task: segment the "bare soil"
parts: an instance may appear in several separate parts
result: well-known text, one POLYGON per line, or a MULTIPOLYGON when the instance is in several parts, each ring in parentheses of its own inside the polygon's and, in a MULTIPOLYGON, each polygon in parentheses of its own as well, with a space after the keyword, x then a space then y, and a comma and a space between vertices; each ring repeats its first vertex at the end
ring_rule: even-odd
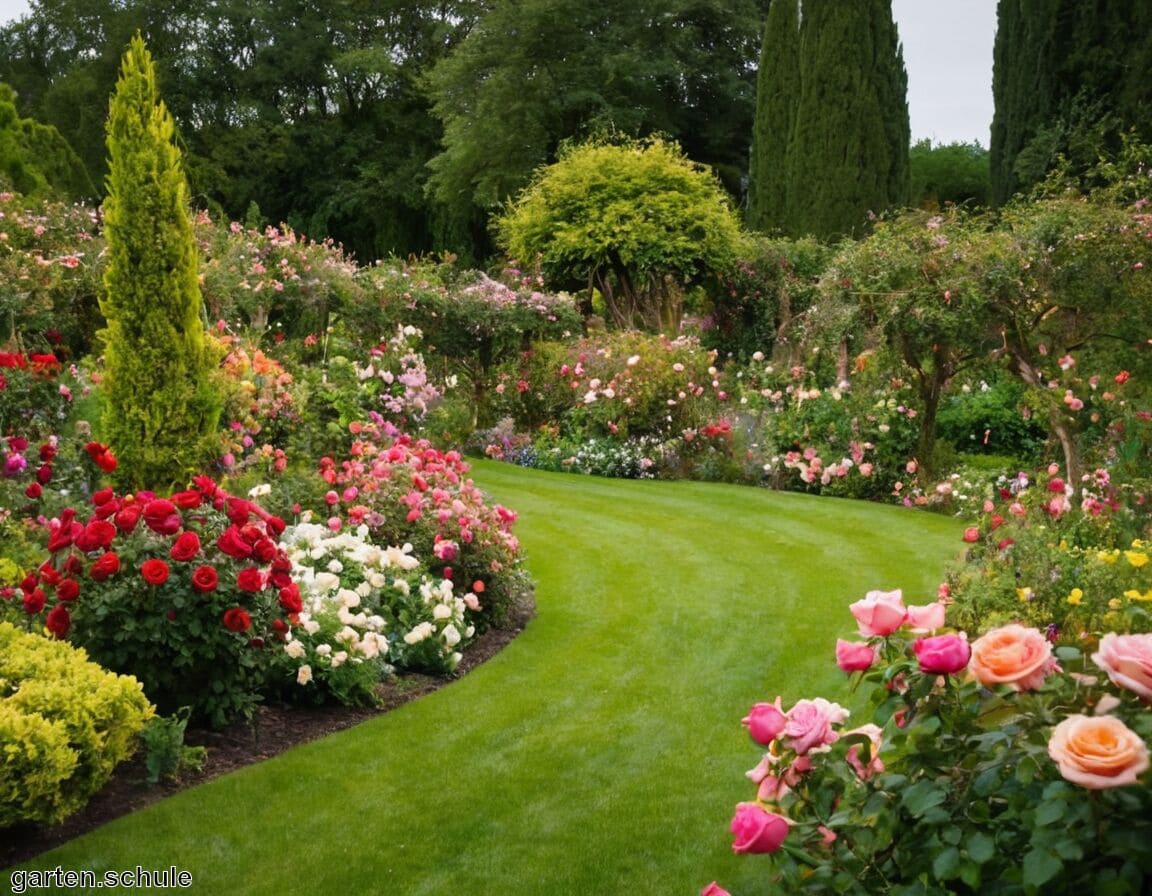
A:
POLYGON ((24 825, 0 830, 0 869, 16 865, 113 820, 193 786, 242 767, 273 757, 293 747, 357 725, 443 687, 492 657, 520 633, 534 614, 534 606, 524 605, 505 628, 489 630, 477 638, 465 654, 458 669, 450 677, 442 678, 407 673, 381 685, 379 705, 372 708, 260 706, 251 722, 240 722, 220 731, 188 729, 184 742, 208 748, 201 771, 155 785, 147 785, 144 761, 140 755, 119 765, 104 788, 81 810, 56 826, 24 825))

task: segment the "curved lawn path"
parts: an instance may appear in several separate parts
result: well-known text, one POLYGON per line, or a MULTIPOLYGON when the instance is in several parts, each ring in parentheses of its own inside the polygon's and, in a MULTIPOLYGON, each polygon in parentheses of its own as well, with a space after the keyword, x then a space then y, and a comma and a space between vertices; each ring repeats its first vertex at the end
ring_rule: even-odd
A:
POLYGON ((832 661, 835 638, 853 631, 846 605, 870 589, 902 587, 913 603, 931 600, 944 566, 960 546, 956 521, 889 507, 710 484, 618 481, 537 472, 481 461, 474 477, 494 498, 521 513, 517 529, 538 588, 538 616, 504 652, 449 687, 358 727, 179 794, 40 857, 26 867, 80 869, 182 868, 193 873, 193 894, 396 894, 400 896, 694 894, 714 876, 735 892, 757 893, 763 860, 732 857, 726 828, 735 802, 752 795, 743 773, 757 758, 738 721, 752 701, 774 697, 843 696, 844 678, 832 661))

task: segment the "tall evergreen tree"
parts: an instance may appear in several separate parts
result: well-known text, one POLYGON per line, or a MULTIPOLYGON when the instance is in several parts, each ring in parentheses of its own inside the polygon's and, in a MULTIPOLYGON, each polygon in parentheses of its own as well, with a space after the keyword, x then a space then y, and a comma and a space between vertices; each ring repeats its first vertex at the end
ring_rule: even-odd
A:
POLYGON ((788 165, 787 156, 793 129, 800 84, 799 75, 799 0, 772 0, 766 22, 758 72, 755 118, 752 140, 746 222, 750 228, 762 231, 783 229, 786 223, 784 215, 788 165))
POLYGON ((907 77, 890 0, 807 0, 802 4, 800 30, 800 90, 788 155, 788 176, 785 203, 785 231, 795 236, 808 234, 827 239, 864 231, 869 214, 878 214, 907 201, 910 130, 906 99, 907 77))
POLYGON ((108 256, 104 279, 106 294, 100 308, 106 317, 103 434, 120 459, 116 480, 123 487, 161 489, 186 483, 190 475, 204 468, 219 448, 216 436, 222 402, 214 373, 214 353, 205 336, 197 267, 197 255, 180 152, 173 142, 175 124, 158 95, 153 61, 138 33, 125 52, 120 77, 110 105, 107 132, 109 158, 104 220, 108 256))
POLYGON ((1102 153, 1116 152, 1122 135, 1132 130, 1144 141, 1152 140, 1152 82, 1147 75, 1152 66, 1152 4, 1127 0, 1000 0, 994 53, 993 92, 995 105, 990 148, 993 202, 999 204, 1044 178, 1063 156, 1075 172, 1090 170, 1102 153))

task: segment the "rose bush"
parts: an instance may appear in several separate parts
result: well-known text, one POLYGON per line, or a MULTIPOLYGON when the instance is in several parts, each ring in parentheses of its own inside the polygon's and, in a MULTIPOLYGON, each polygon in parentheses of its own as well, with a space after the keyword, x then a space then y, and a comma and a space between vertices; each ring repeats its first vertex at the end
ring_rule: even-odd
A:
MULTIPOLYGON (((732 825, 734 851, 769 854, 766 892, 890 894, 937 893, 1025 894, 1048 891, 1141 895, 1152 882, 1152 798, 1148 746, 1152 733, 1152 634, 1109 634, 1056 648, 1037 628, 1013 623, 987 631, 970 643, 966 631, 944 631, 940 614, 905 606, 901 592, 874 592, 851 607, 865 642, 839 641, 836 661, 862 685, 868 686, 864 725, 848 728, 849 710, 821 698, 801 700, 785 711, 781 700, 756 705, 744 720, 754 741, 768 750, 748 776, 756 788, 756 799, 739 803, 732 825)), ((713 882, 702 893, 726 893, 713 882)))
POLYGON ((72 507, 47 522, 49 557, 20 583, 21 602, 30 624, 44 625, 54 636, 84 647, 93 660, 111 670, 135 676, 163 713, 190 706, 195 718, 217 726, 251 712, 264 687, 276 644, 285 639, 298 606, 298 591, 291 577, 291 563, 276 541, 286 524, 254 503, 228 494, 208 477, 197 477, 195 486, 166 498, 147 492, 119 495, 105 488, 92 495, 92 511, 84 518, 72 507))

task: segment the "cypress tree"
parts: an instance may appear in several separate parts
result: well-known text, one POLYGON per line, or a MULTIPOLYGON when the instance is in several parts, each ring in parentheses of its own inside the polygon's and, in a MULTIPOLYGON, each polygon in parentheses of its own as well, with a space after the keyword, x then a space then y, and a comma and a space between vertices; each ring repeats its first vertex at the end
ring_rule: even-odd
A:
POLYGON ((766 231, 785 228, 786 220, 784 213, 789 150, 799 92, 799 0, 771 0, 766 21, 758 73, 755 118, 751 151, 747 219, 746 223, 752 229, 766 231))
POLYGON ((1076 0, 999 0, 992 89, 995 104, 990 151, 994 203, 1000 204, 1042 179, 1063 156, 1076 174, 1094 167, 1100 155, 1118 151, 1122 135, 1131 132, 1144 141, 1152 140, 1152 84, 1147 75, 1152 62, 1152 4, 1127 0, 1100 0, 1091 4, 1076 0))
POLYGON ((910 130, 906 101, 907 77, 890 0, 807 0, 802 4, 800 27, 800 89, 788 155, 788 177, 785 203, 786 231, 793 236, 812 235, 827 240, 864 231, 870 214, 878 214, 904 203, 907 197, 910 130))
POLYGON ((125 52, 107 123, 109 166, 104 214, 107 260, 101 309, 106 319, 102 434, 120 458, 115 481, 122 487, 159 489, 182 485, 219 453, 217 430, 222 404, 215 372, 215 352, 205 337, 197 267, 197 255, 180 152, 174 143, 175 124, 158 95, 153 61, 138 33, 125 52))

